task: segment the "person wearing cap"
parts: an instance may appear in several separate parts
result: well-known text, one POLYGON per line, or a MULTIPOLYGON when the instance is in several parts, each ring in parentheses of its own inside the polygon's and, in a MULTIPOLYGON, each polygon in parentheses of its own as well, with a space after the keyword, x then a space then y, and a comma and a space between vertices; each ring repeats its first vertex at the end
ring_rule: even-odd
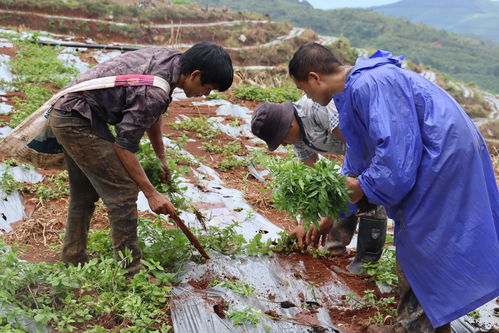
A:
MULTIPOLYGON (((262 104, 254 111, 251 125, 253 134, 265 141, 270 151, 276 150, 281 144, 285 145, 292 144, 298 158, 305 164, 312 167, 322 153, 337 155, 345 155, 345 145, 339 129, 338 112, 333 101, 324 107, 304 96, 297 102, 287 101, 283 103, 274 103, 266 102, 262 104)), ((296 227, 291 234, 297 238, 298 246, 303 247, 317 248, 320 244, 333 255, 338 255, 346 253, 346 247, 351 241, 357 225, 357 221, 360 220, 356 256, 348 268, 353 273, 360 274, 364 263, 370 263, 378 261, 381 256, 385 239, 387 218, 383 207, 369 204, 363 202, 361 212, 336 221, 324 216, 319 222, 319 230, 314 225, 307 233, 302 226, 296 227)))

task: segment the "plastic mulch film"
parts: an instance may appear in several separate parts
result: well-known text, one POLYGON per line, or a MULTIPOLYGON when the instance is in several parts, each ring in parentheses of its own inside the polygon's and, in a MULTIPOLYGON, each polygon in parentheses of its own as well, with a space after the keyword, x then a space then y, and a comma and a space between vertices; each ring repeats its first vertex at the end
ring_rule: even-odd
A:
MULTIPOLYGON (((44 333, 49 332, 48 328, 42 324, 27 316, 19 315, 15 318, 8 322, 11 324, 20 324, 25 327, 28 332, 35 333, 44 333)), ((14 305, 6 304, 0 304, 0 317, 10 315, 8 314, 13 312, 17 314, 23 311, 14 305)))
POLYGON ((0 127, 0 138, 4 138, 8 133, 10 133, 11 130, 12 132, 12 128, 8 126, 3 126, 5 127, 0 127))
POLYGON ((352 292, 332 270, 326 283, 311 284, 295 276, 305 270, 304 262, 292 261, 293 256, 259 257, 238 256, 232 257, 212 253, 212 260, 203 264, 188 263, 185 268, 186 273, 182 278, 181 284, 171 292, 171 314, 175 332, 189 333, 200 332, 212 333, 237 332, 341 332, 330 319, 328 308, 334 307, 343 308, 342 298, 352 292), (254 294, 247 296, 241 296, 229 289, 221 286, 207 287, 205 281, 213 280, 242 281, 254 289, 254 294), (249 311, 255 314, 258 322, 233 326, 229 316, 235 311, 249 311))
POLYGON ((10 232, 12 229, 10 225, 11 223, 22 220, 24 217, 24 208, 22 196, 19 191, 15 191, 7 195, 4 191, 0 191, 0 210, 0 234, 6 232, 10 232))
MULTIPOLYGON (((226 187, 224 183, 220 178, 215 170, 199 162, 199 166, 195 168, 191 168, 193 175, 197 180, 197 185, 190 183, 186 178, 181 178, 181 182, 180 187, 185 187, 186 189, 182 194, 185 199, 207 217, 206 225, 224 228, 236 222, 240 223, 235 229, 238 233, 243 235, 246 240, 250 240, 257 234, 262 234, 262 241, 269 239, 276 239, 282 230, 253 209, 251 205, 244 200, 244 194, 240 191, 226 187)), ((195 215, 189 212, 182 211, 179 215, 188 227, 197 229, 201 229, 202 227, 195 215)), ((142 211, 151 211, 146 199, 141 191, 137 200, 138 209, 142 211)), ((190 159, 195 161, 195 157, 181 149, 180 153, 190 159)), ((172 143, 166 138, 163 139, 166 146, 171 147, 172 143)))
MULTIPOLYGON (((11 193, 7 194, 4 191, 0 190, 0 216, 0 234, 4 232, 10 232, 12 229, 10 224, 14 222, 19 221, 26 217, 24 211, 23 197, 20 192, 16 190, 11 193)), ((19 166, 11 167, 1 164, 0 165, 0 174, 2 174, 6 171, 13 176, 14 180, 18 182, 33 183, 37 183, 43 180, 43 175, 30 168, 24 168, 19 166)))
POLYGON ((464 316, 456 320, 451 323, 453 333, 463 333, 480 332, 494 333, 499 332, 499 317, 495 313, 495 309, 499 308, 499 296, 497 298, 483 305, 474 311, 472 311, 476 314, 474 318, 469 315, 464 316))

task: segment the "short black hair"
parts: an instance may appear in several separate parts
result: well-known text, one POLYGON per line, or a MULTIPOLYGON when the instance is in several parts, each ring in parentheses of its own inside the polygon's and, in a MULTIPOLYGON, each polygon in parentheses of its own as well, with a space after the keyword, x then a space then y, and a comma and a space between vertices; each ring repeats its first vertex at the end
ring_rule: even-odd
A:
POLYGON ((193 46, 182 54, 180 58, 181 68, 180 70, 181 74, 189 74, 196 70, 201 70, 201 84, 214 84, 219 91, 226 91, 232 84, 234 75, 231 58, 223 48, 215 43, 204 41, 193 46))
POLYGON ((308 73, 313 72, 324 74, 333 74, 343 63, 329 49, 315 42, 308 42, 310 43, 303 44, 295 53, 289 63, 289 74, 295 79, 299 81, 306 81, 307 79, 308 73))

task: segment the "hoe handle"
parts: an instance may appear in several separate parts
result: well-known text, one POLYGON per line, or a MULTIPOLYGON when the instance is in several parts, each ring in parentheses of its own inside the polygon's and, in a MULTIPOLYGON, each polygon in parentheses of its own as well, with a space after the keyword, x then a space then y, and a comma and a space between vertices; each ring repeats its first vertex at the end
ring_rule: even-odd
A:
POLYGON ((189 229, 180 218, 176 213, 174 216, 171 216, 177 225, 183 232, 187 237, 192 245, 197 249, 204 258, 209 259, 210 259, 209 255, 206 252, 196 237, 189 229))

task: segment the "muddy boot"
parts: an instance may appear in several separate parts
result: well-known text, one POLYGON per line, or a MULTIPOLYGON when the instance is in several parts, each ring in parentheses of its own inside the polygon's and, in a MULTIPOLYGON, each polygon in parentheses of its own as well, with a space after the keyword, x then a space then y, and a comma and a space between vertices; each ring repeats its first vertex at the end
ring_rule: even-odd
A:
POLYGON ((383 246, 385 242, 386 234, 387 219, 381 219, 365 216, 359 216, 359 230, 357 244, 357 250, 356 255, 352 263, 347 267, 349 271, 355 274, 360 274, 364 264, 377 262, 381 256, 383 250, 383 246))
POLYGON ((340 255, 346 253, 346 246, 351 242, 357 223, 357 216, 353 215, 352 216, 338 220, 333 222, 333 226, 327 238, 327 240, 323 248, 328 251, 333 255, 340 255))

